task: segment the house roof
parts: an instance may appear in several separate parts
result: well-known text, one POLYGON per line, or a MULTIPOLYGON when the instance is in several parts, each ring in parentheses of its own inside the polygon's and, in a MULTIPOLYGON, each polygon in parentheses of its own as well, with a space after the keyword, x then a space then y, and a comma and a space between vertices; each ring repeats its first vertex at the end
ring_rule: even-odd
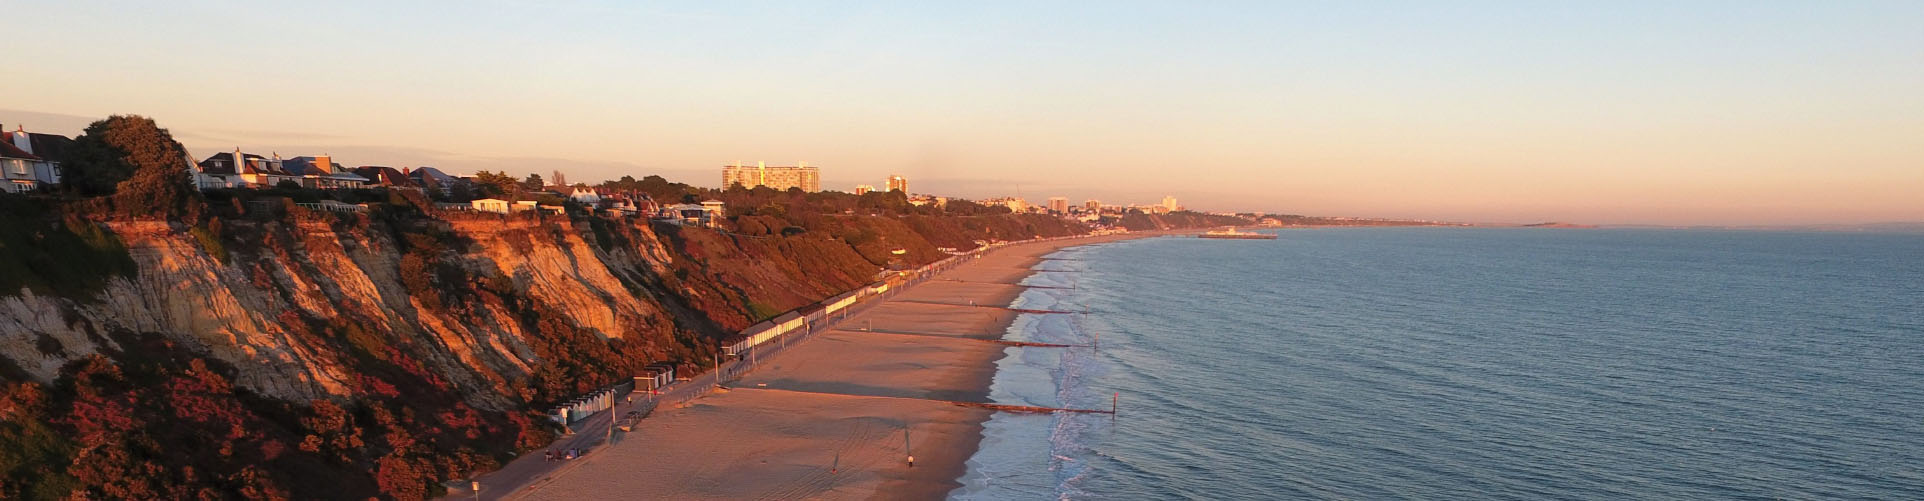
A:
POLYGON ((0 157, 9 158, 16 158, 32 160, 42 160, 42 158, 27 152, 17 147, 10 141, 0 141, 0 157))
POLYGON ((29 140, 29 145, 33 154, 43 159, 52 160, 62 158, 68 147, 74 143, 73 139, 55 134, 17 132, 13 134, 26 134, 29 140))
POLYGON ((445 183, 454 181, 455 177, 447 174, 439 169, 428 166, 424 166, 415 169, 408 173, 409 177, 418 181, 424 179, 432 179, 437 182, 445 183))
POLYGON ((368 179, 384 185, 399 186, 410 186, 414 184, 408 176, 403 174, 398 170, 390 167, 380 166, 364 166, 353 169, 354 173, 368 179))

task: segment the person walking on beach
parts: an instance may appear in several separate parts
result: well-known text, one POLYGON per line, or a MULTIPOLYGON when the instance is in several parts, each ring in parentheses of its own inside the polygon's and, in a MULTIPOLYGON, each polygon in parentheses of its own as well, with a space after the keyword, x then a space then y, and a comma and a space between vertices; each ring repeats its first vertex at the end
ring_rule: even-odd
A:
POLYGON ((913 455, 908 455, 906 459, 907 459, 907 464, 909 468, 913 468, 914 463, 915 459, 913 455))

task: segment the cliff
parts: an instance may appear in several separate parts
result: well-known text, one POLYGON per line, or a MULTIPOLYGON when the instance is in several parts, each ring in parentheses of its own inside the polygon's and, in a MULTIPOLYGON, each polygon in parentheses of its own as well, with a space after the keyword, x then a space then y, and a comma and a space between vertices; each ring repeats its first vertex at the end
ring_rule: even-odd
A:
POLYGON ((76 492, 109 497, 182 498, 209 492, 265 497, 420 498, 440 480, 463 477, 551 439, 538 413, 557 402, 625 379, 649 363, 667 361, 693 368, 711 357, 721 339, 754 322, 868 283, 885 268, 923 265, 946 256, 937 247, 973 248, 975 241, 1078 233, 1081 226, 1041 216, 919 216, 817 215, 736 217, 721 229, 686 228, 630 218, 442 213, 398 194, 362 213, 315 212, 287 204, 234 202, 193 224, 96 216, 74 205, 13 206, 0 238, 0 418, 0 498, 53 498, 76 492))

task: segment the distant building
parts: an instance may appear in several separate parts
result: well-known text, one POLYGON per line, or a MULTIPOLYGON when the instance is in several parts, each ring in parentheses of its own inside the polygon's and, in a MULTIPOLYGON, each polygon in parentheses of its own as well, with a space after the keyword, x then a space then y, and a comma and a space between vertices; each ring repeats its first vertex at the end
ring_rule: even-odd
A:
POLYGON ((502 199, 490 198, 472 200, 471 204, 474 211, 489 212, 503 214, 508 214, 511 210, 511 202, 502 199))
POLYGON ((50 187, 61 183, 62 175, 58 160, 73 140, 59 135, 25 132, 23 126, 16 125, 16 132, 0 132, 0 175, 6 182, 4 189, 9 192, 22 193, 50 187))
POLYGON ((722 166, 722 189, 729 189, 738 184, 746 188, 765 186, 778 190, 786 190, 792 188, 799 188, 807 192, 820 192, 819 168, 807 166, 804 161, 795 166, 785 166, 769 167, 759 161, 755 167, 738 164, 722 166))
POLYGON ((353 173, 369 180, 372 185, 394 188, 416 188, 406 172, 389 167, 381 166, 361 166, 353 169, 353 173))
POLYGON ((662 207, 656 219, 684 226, 698 226, 711 227, 718 226, 720 220, 723 216, 723 202, 708 199, 700 204, 685 204, 671 205, 662 207))
POLYGON ((947 197, 942 197, 923 194, 909 197, 908 201, 911 205, 918 206, 933 205, 937 207, 946 207, 947 201, 947 197))
POLYGON ((978 202, 982 205, 987 206, 1003 206, 1008 208, 1015 213, 1023 213, 1028 211, 1029 205, 1024 199, 1017 197, 1004 197, 988 199, 978 202))
POLYGON ((1089 199, 1084 202, 1083 206, 1086 211, 1091 213, 1100 212, 1102 208, 1100 201, 1095 199, 1089 199))
POLYGON ((864 195, 875 190, 872 185, 860 184, 862 185, 856 185, 854 190, 854 194, 859 195, 864 195))
POLYGON ((299 176, 304 187, 316 189, 347 189, 364 187, 370 180, 355 174, 336 163, 327 155, 320 156, 302 156, 282 161, 281 167, 288 173, 299 176))
POLYGON ((422 166, 406 173, 407 177, 416 185, 428 190, 436 191, 445 196, 451 194, 451 190, 458 184, 467 184, 466 180, 448 174, 436 168, 428 166, 422 166))
POLYGON ((1069 200, 1065 197, 1050 197, 1047 201, 1047 206, 1049 211, 1056 214, 1067 214, 1069 211, 1069 200))
POLYGON ((902 191, 905 195, 909 193, 908 183, 905 177, 898 175, 890 175, 886 181, 886 191, 902 191))
POLYGON ((596 204, 602 200, 601 194, 592 188, 573 188, 572 192, 569 196, 570 199, 579 203, 590 205, 596 204))
POLYGON ((1176 198, 1172 196, 1165 196, 1162 201, 1161 204, 1165 212, 1175 212, 1181 210, 1181 208, 1178 204, 1176 198))
POLYGON ((301 177, 285 171, 279 158, 269 158, 254 154, 246 154, 237 147, 234 152, 219 153, 197 163, 195 170, 196 183, 201 189, 242 188, 266 189, 275 187, 283 182, 300 183, 301 177))

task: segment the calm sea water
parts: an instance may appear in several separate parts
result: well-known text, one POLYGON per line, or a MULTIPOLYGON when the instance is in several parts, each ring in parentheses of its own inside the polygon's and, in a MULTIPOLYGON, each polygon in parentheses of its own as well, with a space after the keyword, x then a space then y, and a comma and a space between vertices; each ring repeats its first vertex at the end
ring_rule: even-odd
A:
POLYGON ((1278 241, 1236 241, 1160 238, 1067 249, 1028 282, 1074 289, 1031 289, 1019 300, 1023 307, 1089 311, 1087 315, 1028 315, 1010 328, 1010 338, 1099 345, 1098 349, 1013 348, 1000 366, 992 397, 1001 402, 1106 409, 1119 392, 1121 415, 996 415, 955 499, 1924 499, 1924 235, 1672 231, 1428 229, 1283 230, 1278 241))

